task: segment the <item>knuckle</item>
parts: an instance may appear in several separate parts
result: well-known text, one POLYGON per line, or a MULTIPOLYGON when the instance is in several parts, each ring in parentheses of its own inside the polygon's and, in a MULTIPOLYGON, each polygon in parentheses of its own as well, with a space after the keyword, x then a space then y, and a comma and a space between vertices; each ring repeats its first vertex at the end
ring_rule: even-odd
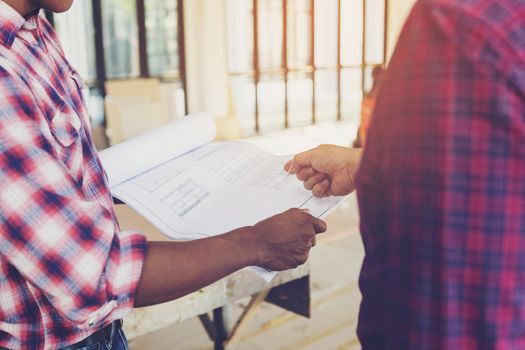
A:
POLYGON ((300 215, 301 211, 299 208, 292 208, 288 210, 289 212, 295 216, 300 215))
POLYGON ((311 215, 305 212, 301 212, 301 216, 300 220, 302 224, 309 224, 310 222, 311 215))

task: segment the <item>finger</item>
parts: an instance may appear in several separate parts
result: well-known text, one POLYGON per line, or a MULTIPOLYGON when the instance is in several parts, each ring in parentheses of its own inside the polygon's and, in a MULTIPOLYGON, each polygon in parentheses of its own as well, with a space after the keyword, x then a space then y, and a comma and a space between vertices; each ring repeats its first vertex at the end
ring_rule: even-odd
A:
POLYGON ((312 149, 298 154, 294 156, 293 160, 294 164, 295 164, 301 167, 311 167, 312 160, 315 150, 316 149, 312 149))
POLYGON ((317 197, 325 197, 329 195, 330 180, 326 179, 314 185, 312 189, 312 193, 317 197))
POLYGON ((326 176, 324 173, 316 173, 311 177, 304 181, 304 187, 308 190, 312 190, 315 185, 325 180, 326 176))
POLYGON ((290 172, 291 167, 292 169, 293 163, 293 159, 285 163, 284 168, 284 169, 286 172, 290 172))
POLYGON ((313 168, 309 167, 305 167, 307 168, 303 168, 298 171, 296 176, 300 181, 304 181, 316 174, 316 172, 313 168))
POLYGON ((302 167, 298 164, 294 162, 294 159, 292 159, 285 164, 285 170, 290 174, 296 174, 301 168, 302 167))
POLYGON ((315 233, 317 234, 325 232, 327 229, 327 224, 322 220, 318 218, 313 217, 313 222, 312 222, 315 233))
POLYGON ((285 170, 287 165, 288 167, 287 171, 292 174, 296 174, 301 168, 306 167, 311 167, 311 161, 313 156, 313 152, 314 150, 313 149, 308 151, 300 153, 294 156, 293 159, 286 164, 285 166, 285 170))

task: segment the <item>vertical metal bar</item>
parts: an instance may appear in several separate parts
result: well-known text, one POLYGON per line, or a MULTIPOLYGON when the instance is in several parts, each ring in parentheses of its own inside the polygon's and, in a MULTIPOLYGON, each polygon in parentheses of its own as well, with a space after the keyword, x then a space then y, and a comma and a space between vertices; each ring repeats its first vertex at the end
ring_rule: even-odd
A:
MULTIPOLYGON (((106 69, 104 53, 104 43, 103 28, 102 11, 101 0, 92 0, 93 19, 95 47, 96 72, 97 86, 99 90, 102 97, 105 97, 106 95, 105 83, 107 79, 106 73, 106 69)), ((105 125, 105 118, 104 120, 104 127, 105 125)))
POLYGON ((315 50, 315 0, 310 0, 310 7, 311 5, 310 12, 311 27, 310 48, 310 63, 312 67, 312 121, 311 119, 312 124, 316 124, 316 73, 315 50))
POLYGON ((288 44, 287 36, 288 32, 287 23, 287 17, 288 13, 287 8, 287 0, 282 0, 282 26, 283 26, 282 30, 283 34, 282 45, 282 65, 284 73, 284 84, 285 94, 284 117, 284 127, 287 128, 289 127, 289 117, 288 112, 289 114, 288 99, 288 75, 289 71, 288 66, 288 56, 287 52, 288 44))
POLYGON ((97 83, 102 95, 105 96, 105 83, 107 79, 106 73, 106 69, 104 51, 103 21, 102 18, 102 9, 101 0, 92 0, 93 19, 94 31, 95 47, 96 69, 97 83))
POLYGON ((184 109, 186 115, 188 112, 188 97, 187 84, 186 63, 185 40, 184 17, 184 11, 183 0, 177 0, 177 37, 178 45, 179 67, 179 73, 183 88, 184 94, 184 109))
POLYGON ((146 35, 145 18, 145 7, 144 0, 136 0, 136 16, 138 28, 138 43, 139 55, 140 77, 149 77, 149 69, 148 64, 146 35))
MULTIPOLYGON (((104 100, 106 96, 106 89, 105 85, 107 77, 106 74, 106 69, 104 51, 104 46, 103 25, 101 0, 92 0, 93 23, 94 31, 94 42, 96 70, 96 85, 100 93, 102 99, 104 100)), ((103 119, 101 125, 104 131, 107 126, 105 103, 103 103, 103 119)), ((102 134, 104 144, 109 145, 109 141, 105 131, 102 134)))
POLYGON ((342 15, 341 10, 341 0, 338 0, 338 10, 337 17, 338 15, 337 27, 337 33, 338 31, 337 38, 337 120, 339 121, 341 120, 342 100, 341 90, 342 85, 341 72, 341 19, 342 15))
POLYGON ((256 133, 260 133, 259 110, 259 101, 258 86, 260 79, 259 55, 258 32, 258 0, 253 0, 253 20, 254 28, 253 32, 254 36, 253 41, 254 45, 253 52, 253 62, 254 74, 255 96, 255 129, 256 133))
POLYGON ((384 0, 384 29, 383 36, 384 40, 383 55, 383 64, 386 68, 387 61, 388 49, 388 35, 389 15, 388 13, 389 9, 389 0, 384 0))
POLYGON ((362 55, 361 78, 361 83, 362 95, 364 98, 365 94, 365 90, 366 86, 365 81, 367 63, 366 60, 366 17, 367 19, 366 12, 367 14, 366 0, 362 0, 363 11, 362 12, 363 15, 362 20, 362 55))

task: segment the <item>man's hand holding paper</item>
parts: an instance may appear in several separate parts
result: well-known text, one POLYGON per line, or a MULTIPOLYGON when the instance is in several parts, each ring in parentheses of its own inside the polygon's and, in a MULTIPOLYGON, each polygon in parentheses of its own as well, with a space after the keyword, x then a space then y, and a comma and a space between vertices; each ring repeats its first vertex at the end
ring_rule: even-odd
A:
POLYGON ((256 265, 272 270, 279 271, 296 267, 305 263, 308 258, 310 248, 315 246, 316 241, 315 234, 325 232, 327 227, 324 221, 309 214, 306 210, 295 209, 291 209, 259 222, 252 227, 254 245, 261 250, 261 259, 256 265))
POLYGON ((361 149, 357 149, 331 145, 321 145, 313 149, 295 155, 292 160, 286 163, 284 167, 290 174, 295 174, 299 180, 304 182, 304 186, 307 190, 311 190, 316 197, 338 196, 347 195, 355 190, 354 175, 358 168, 361 155, 361 149))

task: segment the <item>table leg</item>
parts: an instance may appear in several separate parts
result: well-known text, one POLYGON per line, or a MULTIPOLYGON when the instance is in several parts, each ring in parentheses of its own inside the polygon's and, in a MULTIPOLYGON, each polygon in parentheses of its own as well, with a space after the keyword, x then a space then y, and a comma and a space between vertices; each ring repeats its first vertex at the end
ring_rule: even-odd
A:
POLYGON ((203 326, 211 341, 215 340, 217 336, 217 332, 215 328, 215 326, 212 320, 207 313, 198 316, 203 326))
POLYGON ((245 327, 255 315, 256 311, 265 300, 295 313, 308 317, 310 316, 309 276, 305 277, 272 289, 263 291, 253 296, 250 302, 245 309, 230 332, 226 325, 224 314, 224 308, 220 307, 213 310, 213 324, 210 324, 209 318, 206 314, 200 316, 202 322, 205 327, 208 334, 213 341, 215 350, 224 350, 232 347, 240 341, 241 334, 245 327))
POLYGON ((214 350, 225 350, 225 343, 228 339, 228 335, 224 321, 223 307, 219 307, 213 311, 213 322, 216 332, 216 336, 214 340, 214 350))
POLYGON ((253 296, 250 302, 244 310, 232 330, 226 343, 226 347, 230 348, 239 342, 240 338, 245 327, 255 315, 256 312, 264 301, 270 290, 260 292, 258 295, 253 296))

